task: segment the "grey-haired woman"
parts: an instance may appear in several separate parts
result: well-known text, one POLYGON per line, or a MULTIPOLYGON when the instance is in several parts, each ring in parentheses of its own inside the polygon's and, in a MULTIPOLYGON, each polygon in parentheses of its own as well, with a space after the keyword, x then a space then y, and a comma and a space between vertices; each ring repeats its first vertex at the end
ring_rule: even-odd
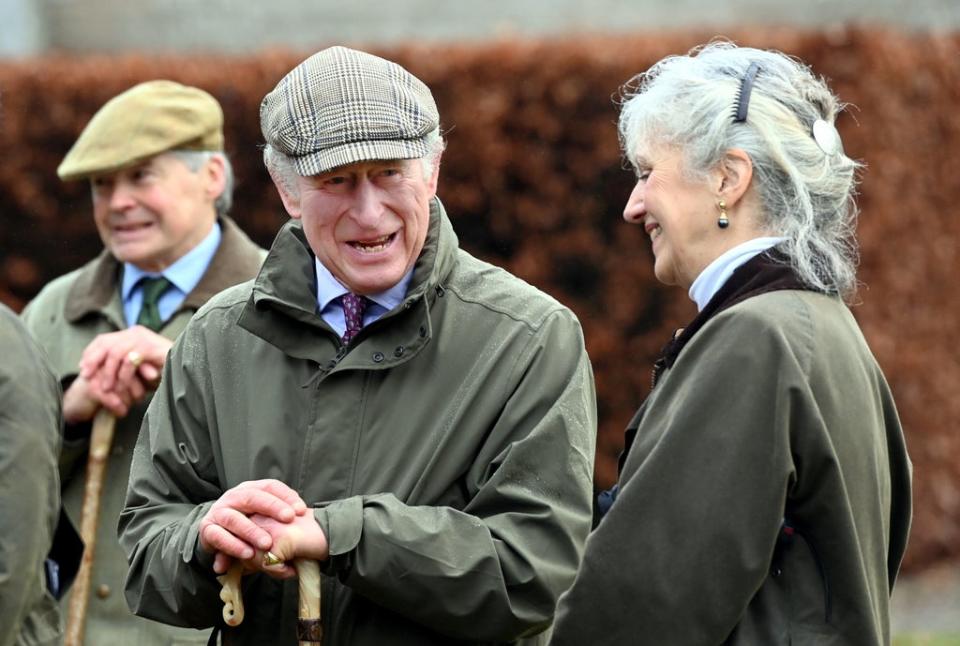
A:
POLYGON ((841 106, 822 80, 801 63, 780 53, 739 47, 723 41, 663 59, 632 83, 620 115, 621 146, 639 176, 623 218, 644 227, 651 240, 658 280, 687 289, 700 313, 669 342, 654 368, 654 388, 628 426, 618 486, 602 500, 606 512, 589 541, 577 580, 560 604, 552 645, 889 644, 889 599, 909 532, 911 468, 890 390, 845 302, 855 291, 854 191, 858 164, 845 155, 834 122, 841 106))

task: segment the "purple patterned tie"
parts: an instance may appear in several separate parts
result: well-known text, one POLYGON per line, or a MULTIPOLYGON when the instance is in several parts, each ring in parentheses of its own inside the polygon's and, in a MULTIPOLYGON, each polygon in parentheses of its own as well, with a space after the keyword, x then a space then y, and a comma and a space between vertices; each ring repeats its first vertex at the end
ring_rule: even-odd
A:
POLYGON ((346 325, 346 330, 342 337, 342 343, 347 346, 357 333, 362 329, 363 323, 363 314, 368 302, 367 298, 351 293, 346 293, 341 298, 346 325))

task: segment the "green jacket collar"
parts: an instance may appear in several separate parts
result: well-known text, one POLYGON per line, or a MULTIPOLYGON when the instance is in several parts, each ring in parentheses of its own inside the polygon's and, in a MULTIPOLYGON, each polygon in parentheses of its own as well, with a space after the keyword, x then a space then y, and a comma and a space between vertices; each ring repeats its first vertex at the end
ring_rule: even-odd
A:
MULTIPOLYGON (((215 294, 236 283, 238 275, 255 275, 262 260, 261 250, 246 235, 231 218, 224 216, 219 219, 223 235, 221 242, 207 270, 197 285, 187 296, 179 309, 197 309, 215 294)), ((122 265, 105 248, 96 258, 81 269, 65 303, 65 316, 69 322, 75 323, 90 314, 97 313, 108 315, 115 308, 122 265)))
POLYGON ((456 263, 458 241, 440 200, 435 198, 431 203, 429 228, 424 247, 415 265, 410 287, 404 301, 396 308, 363 330, 351 346, 351 351, 366 337, 376 333, 377 343, 368 344, 369 353, 347 353, 337 344, 335 334, 317 313, 314 256, 299 221, 290 221, 280 231, 254 284, 250 302, 246 305, 239 321, 240 326, 293 356, 312 360, 331 371, 335 366, 385 368, 407 361, 429 340, 432 330, 429 311, 436 298, 443 293, 442 285, 456 263), (331 350, 338 355, 331 364, 331 350))

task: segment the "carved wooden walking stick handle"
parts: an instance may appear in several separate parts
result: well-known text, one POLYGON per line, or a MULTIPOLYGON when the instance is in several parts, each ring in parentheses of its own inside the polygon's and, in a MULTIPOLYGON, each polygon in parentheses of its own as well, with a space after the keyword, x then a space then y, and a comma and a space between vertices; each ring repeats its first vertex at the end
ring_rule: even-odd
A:
MULTIPOLYGON (((309 559, 295 559, 294 564, 298 576, 299 594, 299 612, 297 630, 297 636, 300 646, 319 646, 322 642, 320 579, 319 562, 309 559)), ((226 574, 216 577, 222 586, 220 597, 224 603, 223 616, 225 623, 229 626, 238 626, 245 617, 240 584, 243 568, 242 562, 234 562, 226 574)))
POLYGON ((84 547, 82 559, 74 584, 68 608, 64 646, 83 646, 86 615, 96 543, 96 533, 99 515, 102 489, 116 422, 115 416, 106 410, 101 408, 94 417, 87 464, 85 484, 81 515, 80 534, 84 547))
POLYGON ((225 623, 232 627, 239 625, 244 619, 244 609, 240 583, 243 571, 243 563, 235 560, 226 573, 217 577, 222 586, 220 597, 224 604, 222 613, 225 623))

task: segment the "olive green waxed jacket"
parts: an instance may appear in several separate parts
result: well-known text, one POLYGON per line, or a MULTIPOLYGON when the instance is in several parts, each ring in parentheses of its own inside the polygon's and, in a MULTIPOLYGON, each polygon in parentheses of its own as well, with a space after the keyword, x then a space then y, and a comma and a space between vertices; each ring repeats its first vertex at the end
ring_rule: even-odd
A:
POLYGON ((57 602, 47 590, 44 562, 52 543, 59 515, 60 504, 57 462, 61 443, 59 385, 48 365, 41 349, 37 347, 14 313, 0 304, 0 476, 0 646, 52 646, 62 642, 61 622, 57 602))
MULTIPOLYGON (((572 582, 590 525, 595 438, 595 392, 579 324, 570 310, 522 281, 457 249, 457 239, 438 200, 433 200, 428 238, 403 303, 362 330, 347 349, 317 314, 313 256, 298 224, 292 223, 280 233, 256 281, 225 291, 201 310, 174 347, 136 449, 126 509, 121 516, 121 541, 131 558, 128 601, 137 613, 167 622, 206 628, 220 621, 222 605, 210 558, 198 547, 198 524, 214 499, 241 481, 278 478, 300 492, 328 537, 331 557, 321 567, 324 646, 397 644, 544 643, 558 596, 572 582)), ((278 582, 260 573, 244 577, 246 617, 240 627, 224 631, 224 644, 296 645, 297 582, 278 582)))
MULTIPOLYGON (((159 646, 206 643, 205 633, 176 629, 136 617, 126 605, 122 592, 127 567, 126 558, 116 538, 117 521, 124 501, 132 452, 149 399, 131 408, 127 416, 117 422, 103 487, 85 634, 85 644, 100 646, 135 644, 139 646, 159 646)), ((97 335, 126 328, 120 295, 122 265, 105 251, 82 268, 51 281, 23 311, 22 318, 34 337, 49 355, 55 372, 65 389, 76 377, 82 352, 97 335)), ((230 218, 221 218, 222 241, 202 279, 159 332, 168 338, 176 338, 199 307, 220 290, 256 276, 265 253, 246 236, 230 218)), ((63 490, 63 504, 75 526, 79 528, 88 448, 88 434, 81 429, 68 428, 60 466, 63 490)), ((61 602, 64 614, 72 591, 61 602)))
POLYGON ((637 433, 621 470, 618 497, 591 536, 577 581, 561 601, 551 646, 613 645, 730 646, 873 646, 890 643, 889 598, 905 550, 911 519, 911 466, 891 392, 852 315, 838 297, 807 291, 783 289, 748 298, 713 316, 688 342, 630 423, 637 433))

